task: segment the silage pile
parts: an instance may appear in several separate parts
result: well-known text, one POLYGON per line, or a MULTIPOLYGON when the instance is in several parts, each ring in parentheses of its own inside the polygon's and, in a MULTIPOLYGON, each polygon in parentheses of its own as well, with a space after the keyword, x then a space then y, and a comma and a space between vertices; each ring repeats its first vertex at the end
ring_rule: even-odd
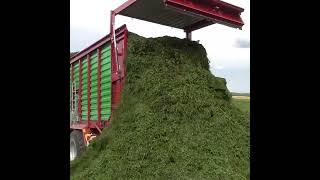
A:
POLYGON ((113 122, 110 128, 104 130, 103 134, 93 143, 83 155, 71 164, 71 179, 203 179, 249 179, 250 175, 249 164, 249 116, 230 104, 231 95, 226 87, 226 83, 224 79, 216 77, 209 72, 209 62, 204 47, 198 43, 171 37, 151 38, 149 39, 130 33, 128 42, 127 75, 126 83, 122 96, 122 103, 115 115, 113 122))

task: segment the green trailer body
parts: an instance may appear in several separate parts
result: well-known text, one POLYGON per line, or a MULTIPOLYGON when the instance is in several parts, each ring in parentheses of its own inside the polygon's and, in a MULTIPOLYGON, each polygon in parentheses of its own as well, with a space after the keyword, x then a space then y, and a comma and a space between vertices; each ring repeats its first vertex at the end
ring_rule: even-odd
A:
POLYGON ((111 58, 116 56, 112 51, 112 45, 110 35, 103 38, 89 47, 72 56, 70 62, 70 129, 75 129, 94 128, 103 129, 103 127, 107 126, 111 118, 112 111, 119 103, 121 91, 125 75, 125 70, 124 63, 127 45, 127 30, 126 26, 122 26, 115 31, 117 44, 117 58, 111 58), (119 75, 118 67, 122 67, 123 71, 119 75))
MULTIPOLYGON (((82 93, 81 100, 82 104, 81 112, 81 116, 83 120, 89 119, 93 121, 98 121, 98 53, 96 49, 92 54, 88 62, 88 57, 84 57, 81 61, 82 65, 82 90, 81 88, 82 93), (90 118, 89 116, 88 103, 90 103, 90 118), (88 98, 88 93, 90 93, 90 98, 88 98)), ((111 50, 110 44, 107 44, 102 47, 101 54, 101 89, 101 118, 104 120, 108 120, 111 114, 111 53, 110 48, 111 50)), ((70 92, 75 87, 80 87, 80 61, 74 64, 74 72, 72 73, 72 66, 70 68, 70 92), (74 78, 72 82, 72 74, 73 74, 74 78)), ((69 100, 72 102, 72 99, 69 100)))

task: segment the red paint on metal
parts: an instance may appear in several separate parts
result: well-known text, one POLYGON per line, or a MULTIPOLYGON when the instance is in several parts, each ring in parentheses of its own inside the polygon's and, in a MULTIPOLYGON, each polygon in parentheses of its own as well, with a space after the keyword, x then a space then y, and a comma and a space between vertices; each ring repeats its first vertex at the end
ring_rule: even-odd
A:
POLYGON ((98 65, 97 69, 98 73, 98 88, 97 88, 98 90, 97 95, 98 93, 97 105, 98 105, 97 109, 98 107, 98 123, 97 121, 99 128, 101 125, 101 50, 99 47, 97 54, 98 52, 98 65))
POLYGON ((111 11, 110 22, 110 29, 111 45, 111 61, 113 66, 112 67, 114 68, 111 68, 111 74, 117 73, 116 74, 120 73, 118 71, 119 64, 118 64, 119 62, 115 61, 118 59, 116 58, 117 54, 116 53, 117 51, 115 47, 117 43, 116 39, 114 38, 115 36, 114 37, 115 33, 114 35, 115 27, 114 28, 115 24, 115 12, 113 11, 111 11))
POLYGON ((82 62, 83 61, 79 60, 79 64, 80 62, 79 67, 79 102, 78 111, 80 119, 82 118, 82 62))
POLYGON ((114 10, 115 14, 115 15, 122 11, 124 9, 125 9, 137 1, 135 0, 129 0, 127 1, 123 4, 114 10))
POLYGON ((81 121, 75 124, 70 125, 70 129, 84 129, 88 128, 92 129, 96 129, 97 125, 101 130, 101 126, 100 128, 99 125, 94 121, 90 121, 89 123, 86 121, 81 121))
POLYGON ((71 105, 73 111, 74 105, 74 99, 73 94, 74 92, 73 91, 75 90, 73 85, 74 81, 74 64, 71 64, 72 69, 71 76, 71 83, 72 81, 71 86, 71 90, 73 99, 71 101, 71 105))
POLYGON ((119 78, 118 73, 118 63, 116 62, 115 53, 116 50, 115 47, 116 40, 114 38, 114 34, 115 16, 115 12, 113 11, 111 11, 110 20, 110 28, 111 46, 111 64, 112 86, 111 90, 112 100, 111 99, 112 112, 114 109, 114 104, 116 104, 118 96, 117 97, 118 91, 117 82, 119 78))
POLYGON ((87 91, 88 89, 87 94, 87 101, 88 117, 88 123, 89 123, 91 116, 91 103, 90 105, 91 99, 91 75, 90 77, 91 73, 91 56, 89 53, 87 57, 88 59, 88 78, 87 91))
POLYGON ((89 127, 90 126, 86 123, 76 123, 78 124, 74 124, 70 125, 70 129, 81 129, 81 130, 89 127))
POLYGON ((242 12, 245 10, 243 8, 239 7, 223 1, 213 1, 218 4, 216 5, 219 5, 225 8, 227 8, 236 12, 242 12))
POLYGON ((224 22, 233 26, 237 26, 237 27, 241 28, 244 24, 240 16, 241 12, 245 11, 242 8, 226 3, 222 1, 202 1, 202 3, 199 2, 201 1, 183 0, 164 0, 165 4, 179 9, 207 17, 209 17, 219 21, 224 22))
POLYGON ((123 35, 121 35, 115 39, 114 38, 114 32, 115 16, 117 12, 119 12, 130 5, 136 1, 128 1, 115 11, 111 11, 110 23, 110 27, 111 49, 111 63, 112 61, 111 70, 111 76, 112 84, 111 93, 112 97, 111 104, 111 115, 109 119, 108 123, 104 124, 107 125, 111 122, 112 118, 113 111, 117 108, 120 103, 121 91, 123 87, 123 83, 124 83, 123 79, 125 75, 124 59, 125 59, 127 48, 127 31, 124 31, 123 35))
MULTIPOLYGON (((110 32, 111 48, 111 57, 112 67, 117 66, 116 62, 115 61, 115 53, 114 53, 115 51, 114 44, 115 46, 114 42, 115 44, 114 35, 114 31, 115 19, 115 15, 114 11, 111 11, 110 20, 110 32)), ((111 73, 112 75, 115 71, 116 72, 114 68, 111 68, 111 73)))
POLYGON ((126 72, 126 68, 125 63, 126 65, 125 61, 127 56, 127 51, 128 37, 128 33, 129 32, 125 31, 123 43, 123 60, 124 58, 123 63, 123 69, 122 73, 123 72, 122 76, 123 78, 123 82, 122 89, 123 89, 125 82, 126 72))

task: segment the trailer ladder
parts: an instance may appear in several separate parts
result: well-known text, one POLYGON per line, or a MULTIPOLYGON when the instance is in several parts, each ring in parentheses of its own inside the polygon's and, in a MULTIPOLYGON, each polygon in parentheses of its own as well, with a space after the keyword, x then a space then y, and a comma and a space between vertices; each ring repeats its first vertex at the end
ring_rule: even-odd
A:
POLYGON ((80 121, 78 109, 79 98, 78 97, 78 90, 75 82, 73 82, 72 85, 71 90, 72 88, 71 93, 71 103, 70 120, 70 125, 72 125, 79 122, 80 121))

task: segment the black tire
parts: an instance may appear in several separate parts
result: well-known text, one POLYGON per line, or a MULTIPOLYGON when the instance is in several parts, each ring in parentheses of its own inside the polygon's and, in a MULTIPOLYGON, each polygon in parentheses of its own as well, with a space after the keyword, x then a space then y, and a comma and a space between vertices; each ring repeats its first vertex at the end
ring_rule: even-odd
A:
POLYGON ((86 147, 86 146, 84 142, 83 133, 81 131, 77 130, 73 130, 70 134, 70 161, 74 160, 75 157, 77 157, 82 154, 86 147), (74 154, 72 156, 72 152, 76 154, 74 154))

